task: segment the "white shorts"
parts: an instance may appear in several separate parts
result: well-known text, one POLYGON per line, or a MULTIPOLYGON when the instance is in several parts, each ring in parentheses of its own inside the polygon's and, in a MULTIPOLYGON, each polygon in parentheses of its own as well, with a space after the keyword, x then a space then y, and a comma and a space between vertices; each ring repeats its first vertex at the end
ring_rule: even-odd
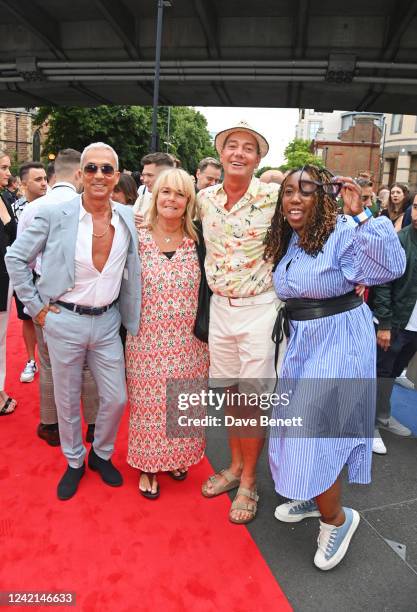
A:
MULTIPOLYGON (((232 299, 214 294, 211 299, 209 335, 210 367, 210 385, 214 387, 232 386, 249 379, 269 379, 268 387, 275 381, 276 377, 274 360, 275 356, 275 345, 271 337, 278 310, 282 303, 277 297, 275 292, 271 291, 251 298, 242 298, 232 299)), ((279 354, 278 372, 285 350, 285 344, 281 343, 279 354)))

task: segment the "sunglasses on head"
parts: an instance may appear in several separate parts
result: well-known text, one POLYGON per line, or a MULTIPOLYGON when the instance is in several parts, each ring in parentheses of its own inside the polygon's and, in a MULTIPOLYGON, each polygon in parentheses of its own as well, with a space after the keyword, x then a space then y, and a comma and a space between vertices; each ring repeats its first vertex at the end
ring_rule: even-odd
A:
POLYGON ((304 165, 300 173, 299 184, 299 188, 301 193, 306 196, 314 194, 318 189, 322 189, 324 193, 335 199, 337 198, 344 184, 336 179, 338 178, 325 168, 322 172, 328 177, 330 182, 326 182, 318 181, 305 177, 306 169, 304 165))
POLYGON ((115 170, 111 164, 103 164, 99 166, 94 163, 89 163, 84 166, 83 170, 84 174, 89 175, 93 175, 97 173, 99 169, 103 175, 110 177, 114 175, 115 170))

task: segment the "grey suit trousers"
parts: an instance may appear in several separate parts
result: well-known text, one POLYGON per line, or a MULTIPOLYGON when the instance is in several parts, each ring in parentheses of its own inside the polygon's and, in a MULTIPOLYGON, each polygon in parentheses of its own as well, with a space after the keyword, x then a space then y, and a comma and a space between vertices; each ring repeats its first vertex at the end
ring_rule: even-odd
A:
MULTIPOLYGON (((45 342, 42 328, 34 320, 34 325, 37 341, 38 354, 40 365, 39 389, 40 395, 40 422, 47 425, 56 424, 58 421, 57 412, 54 395, 54 389, 51 364, 49 354, 48 347, 45 342)), ((95 424, 98 408, 98 396, 96 383, 86 363, 83 369, 81 398, 84 421, 88 424, 95 424)))
POLYGON ((118 308, 114 306, 100 316, 80 315, 62 308, 59 313, 48 312, 45 322, 44 331, 51 361, 54 386, 54 391, 62 450, 70 466, 74 468, 82 466, 86 452, 82 438, 80 407, 83 368, 86 361, 97 386, 99 405, 96 421, 94 447, 96 454, 107 461, 112 455, 119 424, 127 399, 123 350, 119 332, 121 318, 118 308))

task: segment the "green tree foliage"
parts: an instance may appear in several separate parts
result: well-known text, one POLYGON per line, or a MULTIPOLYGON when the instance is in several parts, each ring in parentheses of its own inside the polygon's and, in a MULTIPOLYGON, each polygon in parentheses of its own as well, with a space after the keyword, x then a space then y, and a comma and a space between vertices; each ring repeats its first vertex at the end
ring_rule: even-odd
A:
POLYGON ((18 176, 19 174, 19 169, 22 162, 19 162, 18 159, 17 152, 15 151, 11 154, 10 158, 11 162, 10 171, 13 176, 18 176))
POLYGON ((150 125, 150 115, 146 108, 122 106, 101 106, 93 108, 69 107, 40 107, 35 120, 38 125, 48 120, 49 129, 44 149, 47 148, 47 153, 57 153, 60 149, 70 147, 81 151, 86 146, 92 142, 99 141, 105 142, 113 147, 119 155, 121 168, 137 169, 139 159, 147 150, 149 142, 150 125))
POLYGON ((284 171, 290 169, 299 167, 305 164, 312 164, 323 168, 323 163, 322 159, 314 155, 311 151, 311 141, 296 138, 288 144, 284 152, 285 163, 279 168, 284 171))
MULTIPOLYGON (((40 125, 47 120, 49 129, 43 153, 57 153, 60 149, 69 147, 81 150, 91 142, 102 141, 112 146, 119 155, 120 167, 132 170, 139 169, 140 158, 150 151, 152 116, 152 108, 135 106, 101 106, 92 108, 70 107, 40 107, 35 120, 36 124, 40 125)), ((160 107, 158 115, 158 129, 160 136, 160 150, 167 150, 181 160, 183 167, 189 171, 194 171, 201 158, 215 153, 212 146, 205 117, 198 112, 188 107, 171 107, 168 137, 168 113, 166 107, 160 107)))
MULTIPOLYGON (((217 158, 218 155, 213 146, 207 128, 207 122, 205 117, 200 113, 189 107, 173 107, 171 110, 170 125, 170 135, 169 140, 171 144, 168 149, 169 153, 173 154, 181 160, 183 167, 189 171, 194 173, 200 160, 208 156, 217 158)), ((167 134, 167 124, 165 120, 161 130, 162 134, 167 134)), ((167 136, 164 140, 168 140, 167 136)))

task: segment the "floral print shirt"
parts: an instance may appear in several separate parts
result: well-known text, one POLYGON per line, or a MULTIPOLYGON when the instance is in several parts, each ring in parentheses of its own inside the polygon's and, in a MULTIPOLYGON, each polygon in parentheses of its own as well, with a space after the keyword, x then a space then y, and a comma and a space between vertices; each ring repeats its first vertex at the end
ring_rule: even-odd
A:
POLYGON ((267 184, 254 177, 250 182, 247 192, 229 211, 225 208, 227 196, 222 183, 200 191, 197 200, 207 252, 205 266, 208 283, 213 293, 229 297, 248 297, 272 290, 272 263, 263 261, 265 235, 270 225, 277 201, 279 186, 274 183, 267 184))

